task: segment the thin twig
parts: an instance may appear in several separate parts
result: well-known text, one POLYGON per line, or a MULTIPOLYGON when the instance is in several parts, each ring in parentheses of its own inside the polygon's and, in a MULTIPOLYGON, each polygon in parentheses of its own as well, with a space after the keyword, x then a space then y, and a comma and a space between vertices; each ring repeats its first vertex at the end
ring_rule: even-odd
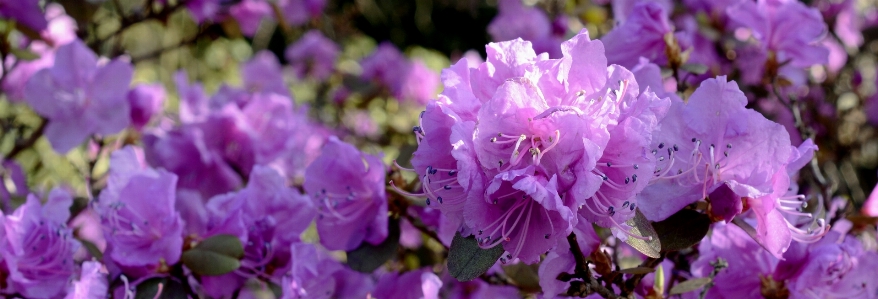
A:
POLYGON ((589 268, 588 263, 578 243, 575 233, 571 233, 567 238, 571 252, 574 256, 575 264, 574 274, 561 273, 558 278, 559 280, 572 282, 568 290, 567 295, 584 297, 592 293, 596 293, 604 298, 613 299, 621 298, 612 290, 602 285, 593 277, 589 268), (570 281, 573 278, 577 278, 582 279, 582 282, 570 281))
POLYGON ((17 141, 12 150, 4 158, 8 160, 14 158, 23 151, 33 146, 36 142, 43 134, 48 123, 48 120, 43 119, 39 127, 27 138, 23 140, 17 141))

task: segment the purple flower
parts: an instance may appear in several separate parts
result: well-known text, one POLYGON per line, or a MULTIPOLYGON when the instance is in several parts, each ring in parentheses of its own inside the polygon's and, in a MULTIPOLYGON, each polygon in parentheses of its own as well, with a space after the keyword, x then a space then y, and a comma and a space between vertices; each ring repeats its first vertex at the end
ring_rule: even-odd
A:
POLYGON ((438 299, 440 289, 443 285, 442 280, 428 269, 416 270, 403 273, 392 272, 386 273, 380 276, 372 294, 376 298, 399 299, 438 299))
MULTIPOLYGON (((873 278, 874 272, 878 263, 878 253, 871 251, 865 251, 862 244, 856 237, 842 235, 836 232, 831 232, 821 241, 807 246, 807 250, 797 259, 788 261, 799 271, 789 271, 791 277, 789 287, 792 298, 873 298, 878 290, 878 285, 873 278)), ((784 265, 787 261, 782 261, 779 266, 784 265)))
POLYGON ((398 90, 394 92, 396 97, 407 100, 412 100, 420 104, 425 104, 430 100, 434 98, 439 81, 439 77, 434 71, 430 69, 420 60, 413 60, 408 64, 408 68, 403 77, 403 81, 398 90))
POLYGON ((27 82, 33 74, 42 69, 50 67, 54 64, 56 48, 71 42, 76 39, 76 21, 64 13, 64 8, 59 4, 55 3, 51 3, 46 6, 46 19, 49 23, 47 28, 41 32, 41 37, 45 40, 34 40, 29 42, 28 50, 38 54, 39 58, 31 61, 19 60, 12 56, 8 56, 5 62, 8 71, 2 83, 2 88, 7 94, 10 101, 17 102, 24 100, 24 92, 27 82))
POLYGON ((281 0, 277 2, 286 20, 290 25, 298 26, 304 24, 311 19, 320 15, 326 5, 326 0, 281 0))
POLYGON ((222 8, 222 4, 220 0, 191 0, 193 1, 188 1, 184 4, 195 21, 195 22, 200 24, 208 20, 212 20, 220 12, 222 8))
POLYGON ((461 282, 449 277, 444 281, 443 294, 447 294, 442 298, 457 299, 474 299, 485 298, 508 299, 518 299, 522 297, 516 287, 509 285, 494 285, 478 279, 466 282, 461 282))
POLYGON ((34 31, 43 31, 48 25, 39 5, 40 0, 21 0, 19 1, 5 1, 0 4, 0 15, 4 18, 12 19, 20 23, 34 31))
POLYGON ((720 271, 714 279, 714 284, 707 293, 707 298, 762 298, 762 286, 767 282, 773 281, 773 274, 779 260, 766 251, 762 250, 758 244, 743 230, 731 224, 719 223, 713 225, 712 234, 699 244, 699 258, 691 264, 692 274, 696 277, 708 277, 714 268, 709 264, 721 257, 728 262, 728 268, 720 271))
POLYGON ((502 245, 508 253, 501 261, 519 259, 527 263, 537 262, 542 254, 556 246, 578 223, 577 210, 589 221, 612 228, 622 237, 629 235, 629 228, 620 224, 632 216, 636 204, 634 195, 649 182, 655 159, 646 154, 651 146, 651 131, 667 110, 668 101, 659 99, 651 92, 641 94, 632 74, 620 66, 607 67, 602 43, 589 40, 587 33, 583 32, 561 45, 562 59, 550 59, 544 54, 537 57, 529 42, 519 40, 487 45, 488 60, 477 67, 463 60, 442 73, 446 89, 436 102, 429 105, 415 131, 420 145, 411 161, 424 184, 424 195, 455 224, 462 218, 462 231, 476 236, 484 248, 502 245))
POLYGON ((774 57, 778 63, 787 63, 798 68, 808 67, 815 64, 826 64, 828 55, 828 50, 818 43, 826 33, 827 29, 822 17, 817 9, 808 7, 803 3, 796 1, 774 0, 759 0, 755 2, 747 0, 727 8, 727 13, 732 23, 738 26, 750 29, 762 52, 767 53, 773 53, 774 57))
POLYGON ((309 75, 320 81, 325 80, 332 74, 335 68, 335 63, 340 52, 339 46, 316 30, 311 30, 304 34, 298 41, 287 48, 285 52, 285 56, 295 71, 298 78, 304 78, 309 75))
POLYGON ((867 216, 878 217, 878 184, 876 184, 871 193, 863 205, 862 209, 862 213, 867 216))
POLYGON ((283 278, 282 288, 283 294, 283 299, 289 299, 312 298, 317 299, 340 298, 365 298, 374 288, 372 280, 367 276, 349 269, 319 250, 315 246, 305 243, 293 243, 290 248, 291 256, 291 269, 283 278))
POLYGON ((69 208, 72 203, 72 195, 61 189, 52 189, 45 205, 41 205, 39 199, 33 195, 29 195, 26 202, 10 215, 0 216, 4 228, 0 233, 4 240, 0 253, 8 270, 6 280, 10 291, 19 293, 28 298, 55 298, 62 294, 75 270, 73 255, 81 244, 73 238, 72 231, 65 225, 70 215, 69 208))
POLYGON ((259 28, 262 19, 267 18, 273 19, 273 11, 270 4, 266 1, 262 0, 244 0, 229 8, 229 13, 238 23, 242 33, 246 36, 251 37, 254 35, 259 28))
POLYGON ((653 139, 653 155, 659 157, 652 182, 639 196, 641 209, 646 217, 655 221, 664 219, 687 205, 704 198, 722 184, 726 184, 740 197, 756 197, 772 194, 773 176, 784 168, 790 156, 790 145, 789 136, 783 126, 770 121, 757 112, 745 108, 747 100, 735 82, 728 82, 723 75, 715 79, 705 80, 686 103, 675 101, 653 139), (757 151, 760 155, 748 155, 757 151))
POLYGON ((108 289, 109 285, 108 280, 108 272, 100 262, 92 261, 86 261, 82 263, 80 276, 78 281, 72 284, 69 289, 65 299, 102 299, 107 297, 108 289))
POLYGON ((130 90, 127 97, 131 108, 131 121, 134 128, 141 130, 152 118, 156 113, 160 114, 163 110, 163 106, 166 95, 162 84, 141 84, 130 90))
POLYGON ((288 97, 291 97, 289 90, 286 86, 280 64, 276 56, 270 51, 264 50, 259 52, 249 61, 242 66, 241 77, 242 75, 245 90, 249 92, 257 92, 274 93, 288 97))
POLYGON ((362 153, 350 144, 345 143, 334 137, 330 137, 328 142, 324 145, 321 155, 309 165, 305 172, 304 189, 312 198, 319 212, 317 227, 321 244, 331 250, 354 250, 364 241, 373 244, 379 244, 388 236, 387 200, 385 192, 385 168, 380 158, 362 153))
POLYGON ((668 10, 655 2, 640 1, 633 8, 629 16, 620 24, 600 39, 605 44, 607 61, 611 64, 617 64, 630 68, 638 64, 640 57, 644 57, 658 64, 662 65, 667 63, 665 36, 673 32, 668 16, 668 10))
POLYGON ((77 40, 58 48, 54 65, 50 68, 40 70, 31 77, 25 90, 25 98, 35 111, 49 120, 45 133, 56 152, 65 153, 82 142, 91 134, 114 134, 124 129, 130 122, 130 108, 126 97, 133 72, 131 64, 117 59, 99 66, 96 55, 80 41, 77 40))
POLYGON ((122 267, 142 268, 155 267, 162 263, 169 265, 175 264, 180 258, 183 243, 182 232, 182 221, 175 208, 175 191, 177 176, 164 170, 155 170, 147 167, 140 149, 129 146, 113 153, 111 157, 108 183, 106 189, 102 191, 96 209, 101 216, 104 233, 111 251, 107 257, 122 267))
POLYGON ((242 285, 247 278, 273 278, 277 283, 290 266, 290 245, 299 240, 299 235, 306 229, 313 219, 314 211, 313 204, 309 198, 286 186, 284 178, 273 169, 257 165, 251 173, 247 187, 237 192, 216 196, 210 199, 205 208, 209 218, 202 236, 207 237, 216 234, 230 234, 238 236, 244 246, 245 254, 239 269, 232 273, 219 276, 202 277, 202 282, 206 287, 211 296, 218 297, 228 295, 242 285))
MULTIPOLYGON (((534 49, 537 53, 548 53, 551 58, 560 57, 560 44, 562 40, 553 34, 553 25, 548 16, 537 7, 524 5, 521 0, 503 0, 498 2, 498 15, 492 20, 487 29, 493 40, 498 42, 512 40, 518 38, 532 42, 534 49)), ((561 37, 567 32, 561 32, 561 37)))
MULTIPOLYGON (((630 18, 636 9, 635 7, 642 3, 653 3, 655 4, 667 13, 673 12, 674 5, 673 1, 665 0, 654 1, 636 0, 612 0, 613 16, 614 21, 622 23, 626 22, 628 18, 630 18)), ((687 6, 687 8, 691 8, 691 6, 687 6)))

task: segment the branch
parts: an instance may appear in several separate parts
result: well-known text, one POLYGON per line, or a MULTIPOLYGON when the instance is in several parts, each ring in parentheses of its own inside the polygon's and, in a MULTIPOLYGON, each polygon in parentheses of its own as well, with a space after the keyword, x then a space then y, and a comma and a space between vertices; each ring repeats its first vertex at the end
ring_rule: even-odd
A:
POLYGON ((562 281, 569 281, 571 286, 568 290, 567 295, 572 296, 584 297, 595 292, 604 298, 613 299, 621 298, 612 291, 599 283, 592 275, 588 267, 588 263, 578 243, 575 233, 571 233, 567 238, 571 252, 574 256, 575 262, 574 274, 562 273, 557 278, 562 281), (574 278, 582 279, 582 281, 570 281, 574 278))
POLYGON ((8 160, 14 158, 23 151, 33 146, 36 142, 43 134, 48 123, 48 120, 43 119, 39 127, 27 138, 23 140, 16 142, 13 148, 4 158, 8 160))

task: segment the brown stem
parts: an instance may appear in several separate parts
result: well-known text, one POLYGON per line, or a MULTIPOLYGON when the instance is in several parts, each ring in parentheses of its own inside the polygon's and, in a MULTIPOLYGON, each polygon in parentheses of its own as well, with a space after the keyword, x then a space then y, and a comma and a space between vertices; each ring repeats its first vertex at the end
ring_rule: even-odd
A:
POLYGON ((593 277, 588 267, 588 263, 578 243, 575 233, 571 233, 567 238, 571 252, 574 256, 575 264, 574 274, 561 273, 558 279, 564 281, 569 281, 573 278, 578 278, 583 280, 581 282, 575 281, 571 281, 571 285, 567 293, 567 295, 584 297, 592 293, 596 293, 604 298, 613 299, 621 298, 613 292, 614 291, 600 284, 598 280, 593 277))
POLYGON ((5 157, 5 159, 9 160, 14 158, 23 151, 33 146, 36 142, 43 134, 48 123, 48 120, 43 120, 39 127, 27 138, 23 140, 16 142, 13 148, 5 157))

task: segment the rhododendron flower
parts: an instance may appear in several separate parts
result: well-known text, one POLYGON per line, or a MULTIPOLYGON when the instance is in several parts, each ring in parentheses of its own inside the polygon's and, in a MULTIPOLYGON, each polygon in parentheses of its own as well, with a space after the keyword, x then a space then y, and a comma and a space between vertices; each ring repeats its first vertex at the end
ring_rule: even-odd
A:
POLYGON ((285 56, 295 71, 297 78, 304 78, 309 75, 313 76, 317 80, 325 80, 331 75, 334 70, 336 61, 340 52, 339 46, 316 30, 311 30, 306 33, 297 41, 285 50, 285 56))
POLYGON ((666 54, 666 44, 665 37, 673 32, 668 16, 669 12, 657 2, 641 1, 635 5, 626 19, 601 38, 606 48, 607 61, 612 64, 617 64, 630 68, 638 64, 640 57, 644 57, 658 64, 666 64, 668 58, 666 54))
POLYGON ((71 229, 65 225, 70 215, 69 208, 73 201, 71 195, 62 189, 53 189, 49 195, 45 205, 41 205, 39 199, 33 195, 29 195, 25 203, 9 215, 0 216, 4 228, 0 232, 0 237, 3 241, 0 251, 6 270, 5 282, 13 293, 17 292, 28 298, 56 298, 62 294, 75 270, 73 256, 81 244, 74 239, 71 229))
POLYGON ((553 31, 553 25, 548 16, 537 7, 525 5, 521 0, 502 0, 498 2, 498 13, 488 26, 487 31, 492 37, 494 41, 498 42, 512 40, 518 38, 532 42, 535 53, 548 53, 551 58, 560 57, 560 48, 561 38, 567 32, 560 32, 560 36, 556 36, 553 31))
POLYGON ((163 106, 166 95, 163 86, 159 84, 141 84, 130 90, 127 96, 131 109, 131 125, 135 128, 139 130, 143 128, 150 121, 154 115, 163 111, 163 106))
POLYGON ((347 268, 324 253, 319 251, 315 246, 305 243, 293 243, 290 248, 292 269, 283 278, 282 286, 284 299, 312 298, 317 299, 340 298, 365 298, 374 289, 374 282, 367 276, 347 268))
POLYGON ((748 234, 738 227, 731 224, 720 223, 713 224, 711 235, 701 242, 698 248, 700 254, 697 260, 692 263, 692 274, 697 277, 706 277, 710 275, 714 268, 709 264, 721 257, 728 263, 728 267, 719 272, 714 279, 715 284, 708 290, 707 297, 712 298, 762 298, 763 286, 768 287, 784 283, 773 280, 773 274, 778 263, 778 259, 760 247, 748 234))
POLYGON ((392 95, 402 100, 410 100, 424 104, 431 99, 438 83, 438 76, 419 61, 408 61, 396 47, 386 42, 379 45, 371 55, 366 57, 361 61, 362 71, 361 78, 374 81, 385 86, 392 95))
POLYGON ((273 19, 273 11, 271 5, 267 1, 261 0, 243 0, 229 8, 229 14, 238 22, 241 32, 246 36, 253 36, 259 28, 261 21, 265 18, 273 19))
POLYGON ((647 155, 651 142, 651 130, 663 116, 669 104, 648 91, 641 94, 632 74, 620 66, 607 66, 601 42, 591 41, 584 32, 561 45, 563 59, 548 59, 546 55, 536 55, 529 42, 518 40, 487 45, 488 60, 476 66, 462 60, 442 74, 446 89, 436 103, 431 103, 421 118, 421 125, 414 130, 419 139, 419 147, 411 161, 420 177, 429 203, 441 210, 453 224, 461 221, 465 234, 473 234, 484 248, 502 245, 508 253, 501 261, 519 259, 527 263, 538 262, 540 256, 569 234, 578 221, 576 212, 580 211, 587 220, 613 229, 622 239, 632 235, 624 222, 634 215, 636 204, 635 194, 647 184, 656 159, 647 155))
POLYGON ((9 100, 13 102, 24 101, 24 92, 27 82, 32 75, 38 71, 53 65, 57 48, 77 39, 76 32, 77 28, 76 21, 65 13, 64 9, 59 3, 49 3, 46 7, 45 18, 49 26, 40 32, 42 40, 29 41, 28 49, 40 57, 30 61, 16 58, 12 55, 8 56, 4 62, 7 72, 2 82, 2 88, 6 93, 9 100))
POLYGON ((82 263, 80 276, 78 281, 74 282, 69 289, 65 299, 102 299, 107 297, 108 287, 109 287, 108 276, 108 272, 100 262, 92 261, 86 261, 82 263))
POLYGON ((752 64, 741 68, 746 72, 762 73, 765 65, 765 58, 773 58, 777 64, 788 64, 793 67, 802 68, 817 64, 827 64, 828 50, 819 43, 826 33, 827 29, 820 12, 814 8, 809 8, 803 3, 797 1, 777 0, 764 0, 752 1, 748 0, 729 7, 727 13, 732 23, 738 26, 750 29, 761 51, 763 60, 758 63, 752 64))
POLYGON ((443 283, 439 277, 427 268, 420 270, 415 270, 403 273, 393 272, 382 274, 379 278, 372 295, 375 298, 402 299, 439 299, 439 292, 443 285, 443 283))
POLYGON ((99 67, 96 55, 81 41, 77 40, 59 48, 56 53, 55 64, 50 68, 41 70, 33 75, 28 82, 25 91, 25 100, 38 113, 49 120, 45 133, 55 151, 65 153, 82 142, 91 134, 114 134, 126 128, 130 122, 130 107, 126 97, 133 73, 132 65, 117 58, 99 67))
MULTIPOLYGON (((272 169, 258 164, 251 173, 247 187, 237 192, 221 195, 211 198, 206 207, 208 211, 213 212, 214 220, 220 220, 213 224, 212 230, 203 237, 217 233, 230 233, 239 236, 246 252, 239 269, 233 273, 218 276, 202 278, 206 284, 236 284, 240 287, 248 277, 272 277, 280 282, 280 276, 287 271, 290 263, 288 251, 292 243, 299 241, 299 236, 310 224, 314 214, 313 204, 309 198, 286 186, 284 177, 272 169), (245 228, 242 235, 240 228, 245 228)), ((215 291, 212 296, 220 296, 215 291)))
POLYGON ((14 20, 34 31, 41 31, 47 27, 47 22, 40 7, 40 0, 16 0, 14 1, 3 1, 0 5, 0 17, 14 20))
POLYGON ((114 152, 111 157, 109 178, 107 188, 101 192, 96 210, 100 214, 105 236, 109 247, 107 257, 121 266, 135 268, 155 267, 163 262, 169 265, 176 263, 180 257, 183 243, 181 218, 175 208, 175 191, 177 176, 164 170, 155 170, 148 167, 145 163, 143 155, 140 149, 129 146, 114 152))
POLYGON ((324 146, 321 155, 309 165, 305 172, 304 189, 311 197, 318 210, 317 227, 321 244, 331 250, 354 250, 364 241, 373 244, 380 244, 388 235, 387 200, 385 190, 385 168, 380 158, 362 153, 350 144, 344 143, 335 137, 331 137, 324 146))
POLYGON ((270 51, 263 50, 255 54, 253 58, 242 66, 241 75, 244 85, 244 89, 249 92, 257 92, 274 93, 288 97, 291 97, 289 90, 286 86, 280 64, 276 56, 270 51))
POLYGON ((326 5, 326 0, 279 0, 278 4, 283 15, 288 23, 295 26, 304 24, 312 18, 314 18, 320 15, 326 5))

